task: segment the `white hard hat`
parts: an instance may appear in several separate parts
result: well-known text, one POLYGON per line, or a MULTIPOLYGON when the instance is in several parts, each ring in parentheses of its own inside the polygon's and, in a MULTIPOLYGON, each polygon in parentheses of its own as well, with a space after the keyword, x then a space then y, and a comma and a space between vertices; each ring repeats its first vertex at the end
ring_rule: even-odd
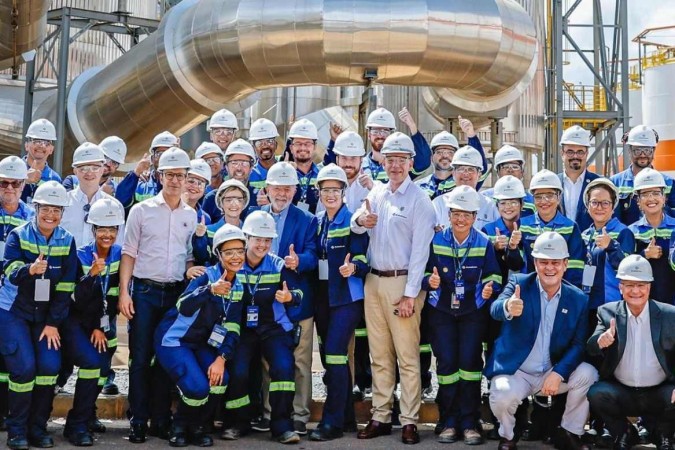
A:
POLYGON ((53 141, 57 140, 55 127, 49 120, 45 119, 37 119, 31 123, 27 130, 26 137, 34 139, 39 139, 53 141))
POLYGON ((91 206, 88 214, 87 223, 98 226, 106 227, 113 226, 118 226, 124 224, 125 213, 122 204, 114 198, 108 197, 96 200, 91 206))
POLYGON ((531 254, 533 258, 548 259, 564 259, 569 257, 568 247, 566 242, 562 235, 554 231, 547 231, 544 232, 536 238, 531 254))
POLYGON ((214 255, 218 256, 218 249, 223 243, 234 240, 241 240, 245 245, 246 241, 246 237, 243 231, 239 228, 233 225, 226 223, 219 228, 215 233, 213 237, 213 251, 214 255))
POLYGON ((619 194, 617 188, 612 181, 604 177, 600 177, 595 179, 588 184, 584 190, 583 197, 583 202, 588 210, 589 205, 590 195, 590 191, 594 188, 598 186, 606 186, 613 194, 614 202, 612 207, 615 209, 619 202, 619 194))
POLYGON ((250 192, 243 183, 238 180, 232 178, 225 181, 220 185, 216 193, 216 206, 222 211, 221 205, 222 201, 221 199, 224 195, 226 190, 232 188, 236 188, 242 191, 245 200, 243 208, 247 207, 250 201, 250 192))
POLYGON ((587 147, 591 147, 590 140, 590 132, 586 130, 582 127, 578 125, 574 125, 574 126, 567 128, 562 134, 560 141, 560 145, 578 145, 587 147))
POLYGON ((543 169, 538 172, 532 177, 529 188, 530 192, 534 193, 533 192, 538 189, 555 189, 561 191, 563 190, 562 184, 559 177, 555 173, 547 169, 543 169))
POLYGON ((66 207, 70 205, 68 194, 65 188, 61 184, 54 180, 50 180, 43 183, 38 186, 33 197, 33 203, 44 205, 48 205, 66 207))
POLYGON ((106 157, 119 164, 124 164, 127 151, 127 147, 124 141, 120 138, 116 136, 108 136, 101 141, 99 145, 102 149, 106 157))
POLYGON ((12 179, 25 180, 27 177, 27 169, 26 164, 22 159, 17 156, 10 156, 3 158, 0 162, 0 178, 12 179))
POLYGON ((230 111, 226 109, 222 109, 215 112, 211 117, 207 125, 207 131, 210 131, 214 128, 231 128, 238 131, 238 122, 236 116, 230 111))
POLYGON ((221 156, 224 156, 223 152, 219 146, 214 143, 204 141, 199 145, 195 151, 195 157, 196 159, 200 158, 204 158, 205 155, 212 154, 217 154, 221 156))
POLYGON ((279 136, 277 128, 273 122, 269 120, 264 118, 260 118, 253 122, 250 128, 249 135, 249 140, 251 142, 264 139, 275 138, 279 136))
POLYGON ((452 134, 447 131, 442 131, 436 135, 431 139, 430 147, 432 150, 440 146, 450 146, 456 149, 460 147, 457 138, 452 134))
POLYGON ((646 168, 642 170, 635 176, 634 180, 633 193, 644 189, 653 188, 666 188, 665 180, 662 174, 658 171, 654 169, 650 168, 646 168))
POLYGON ((334 146, 334 154, 347 157, 360 157, 365 156, 366 151, 364 145, 363 140, 359 134, 353 131, 344 131, 336 138, 334 146))
POLYGON ((468 145, 463 147, 456 151, 453 157, 451 165, 454 168, 458 166, 470 166, 477 167, 482 172, 483 166, 483 161, 480 152, 476 149, 468 145))
POLYGON ((414 145, 410 137, 403 133, 399 132, 394 132, 386 138, 383 144, 381 152, 382 155, 397 153, 407 153, 414 157, 416 153, 414 145))
POLYGON ((644 125, 637 125, 630 130, 626 144, 628 145, 642 147, 656 147, 657 144, 656 139, 656 135, 653 129, 644 125))
POLYGON ((243 139, 240 138, 232 142, 227 148, 225 152, 225 157, 237 154, 247 156, 254 160, 256 159, 256 155, 254 150, 251 144, 243 139))
POLYGON ((616 278, 622 280, 629 281, 650 282, 654 281, 652 268, 648 260, 641 256, 636 254, 625 256, 625 258, 619 263, 616 278))
POLYGON ((477 212, 480 208, 480 194, 474 189, 468 186, 463 185, 455 188, 450 192, 443 195, 443 200, 447 208, 471 212, 477 212))
POLYGON ((177 147, 172 147, 161 154, 157 170, 161 171, 171 169, 190 169, 191 165, 189 156, 185 151, 177 147))
POLYGON ((503 145, 496 153, 494 157, 494 164, 498 169, 500 165, 507 162, 512 162, 517 161, 523 163, 525 162, 522 152, 518 149, 510 145, 503 145))
POLYGON ((202 159, 198 158, 190 161, 190 167, 187 174, 195 175, 205 180, 208 184, 211 180, 211 169, 208 163, 202 159))
POLYGON ((72 167, 76 167, 80 165, 88 164, 97 162, 101 164, 105 162, 105 154, 100 146, 89 142, 84 142, 76 148, 73 154, 72 161, 72 167))
POLYGON ((288 136, 290 138, 304 138, 308 139, 317 140, 318 138, 318 133, 317 128, 315 124, 309 120, 304 118, 298 120, 294 122, 290 129, 288 136))
POLYGON ((242 230, 246 235, 255 237, 266 238, 277 238, 276 225, 274 219, 268 212, 259 210, 251 212, 246 218, 243 225, 242 230))
POLYGON ((267 185, 276 186, 294 186, 299 183, 296 170, 290 163, 282 161, 274 164, 269 170, 267 174, 266 183, 267 185))
POLYGON ((347 177, 345 171, 340 167, 335 164, 331 163, 320 170, 317 177, 317 185, 324 181, 331 180, 340 181, 346 186, 348 183, 347 177))
POLYGON ((371 112, 368 117, 366 125, 366 128, 377 127, 387 128, 392 130, 396 129, 395 119, 392 113, 386 109, 382 107, 380 107, 371 112))
POLYGON ((497 200, 518 199, 525 198, 526 194, 523 184, 521 180, 511 175, 507 175, 498 179, 494 186, 493 193, 493 198, 497 200))
POLYGON ((167 131, 163 131, 155 136, 152 141, 150 148, 150 150, 159 147, 176 147, 179 145, 179 141, 178 137, 167 131))

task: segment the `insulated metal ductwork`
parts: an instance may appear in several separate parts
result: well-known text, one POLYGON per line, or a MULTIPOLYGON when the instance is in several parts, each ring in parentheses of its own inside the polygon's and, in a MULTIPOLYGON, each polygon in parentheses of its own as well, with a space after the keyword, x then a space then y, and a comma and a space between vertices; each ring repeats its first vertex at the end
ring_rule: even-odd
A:
POLYGON ((297 2, 280 2, 276 0, 183 0, 166 15, 157 31, 110 65, 85 72, 72 83, 68 100, 68 125, 76 141, 98 141, 113 133, 126 139, 132 154, 145 151, 153 135, 164 129, 179 133, 190 129, 224 104, 241 101, 258 90, 274 87, 312 85, 366 85, 365 72, 376 74, 376 83, 438 87, 464 93, 464 98, 477 104, 511 102, 529 82, 536 67, 537 42, 533 25, 527 13, 514 0, 427 0, 383 1, 309 0, 297 2))
POLYGON ((47 12, 50 0, 0 0, 0 70, 24 63, 21 54, 37 47, 44 39, 47 21, 47 12))

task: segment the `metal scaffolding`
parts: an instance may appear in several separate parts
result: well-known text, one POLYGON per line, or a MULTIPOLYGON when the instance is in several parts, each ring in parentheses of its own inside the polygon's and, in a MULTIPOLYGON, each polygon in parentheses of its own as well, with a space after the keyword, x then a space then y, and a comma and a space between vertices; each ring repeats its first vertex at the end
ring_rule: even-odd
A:
POLYGON ((568 0, 549 0, 546 62, 546 72, 548 91, 546 96, 545 139, 544 166, 558 172, 562 169, 558 143, 563 130, 571 125, 578 124, 589 130, 595 138, 595 150, 589 157, 589 164, 595 164, 595 170, 606 175, 617 172, 619 168, 616 134, 618 129, 629 130, 629 70, 627 16, 627 0, 614 0, 613 20, 604 24, 603 3, 606 11, 612 12, 606 1, 596 0, 575 0, 568 6, 568 0), (564 75, 567 54, 577 55, 593 76, 593 86, 580 86, 565 82, 564 75), (571 34, 574 28, 591 28, 593 32, 593 49, 583 49, 571 34), (593 7, 592 23, 573 23, 570 18, 574 12, 582 4, 593 7), (605 30, 609 30, 610 39, 606 38, 605 30))

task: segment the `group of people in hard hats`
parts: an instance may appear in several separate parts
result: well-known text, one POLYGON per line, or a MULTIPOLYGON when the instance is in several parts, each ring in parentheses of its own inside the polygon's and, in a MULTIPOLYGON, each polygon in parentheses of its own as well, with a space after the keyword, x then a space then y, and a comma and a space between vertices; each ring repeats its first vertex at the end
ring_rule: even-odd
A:
POLYGON ((253 431, 269 431, 278 443, 294 444, 304 435, 315 441, 330 441, 354 431, 361 440, 387 435, 397 426, 406 445, 421 441, 417 427, 422 396, 429 395, 431 352, 436 356, 439 420, 435 430, 439 442, 479 445, 488 437, 499 440, 499 450, 515 449, 519 439, 553 441, 562 449, 588 449, 593 439, 623 450, 648 437, 660 449, 670 449, 675 425, 674 253, 673 180, 652 168, 658 136, 647 126, 634 127, 623 142, 632 165, 609 180, 587 170, 591 134, 577 125, 564 131, 559 144, 564 172, 538 171, 524 190, 525 157, 520 150, 505 144, 491 160, 498 179, 490 189, 481 189, 491 166, 470 121, 458 118, 468 146, 444 130, 426 142, 406 108, 398 114, 411 135, 396 131, 395 115, 379 107, 367 117, 367 147, 359 134, 334 126, 323 162, 317 166, 318 128, 306 118, 294 121, 278 155, 279 133, 273 122, 261 118, 251 124, 248 140, 236 139, 238 119, 226 109, 216 112, 209 122, 210 142, 201 143, 191 160, 176 136, 166 130, 153 138, 149 152, 117 183, 112 177, 127 155, 124 141, 112 135, 99 144, 83 143, 73 152, 72 171, 64 180, 47 165, 56 137, 53 125, 42 118, 28 128, 25 159, 11 156, 0 161, 3 275, 0 293, 0 411, 12 450, 55 445, 47 429, 54 394, 76 367, 75 396, 62 433, 74 446, 90 446, 105 428, 97 418, 95 402, 100 392, 117 393, 111 363, 116 347, 118 314, 127 318, 129 335, 129 443, 140 444, 150 435, 164 439, 173 447, 213 445, 212 433, 217 426, 223 440, 236 440, 253 431), (312 356, 316 329, 327 395, 318 427, 308 431, 312 393, 312 356), (480 413, 482 377, 488 377, 493 430, 483 430, 480 413), (372 394, 372 417, 364 428, 357 429, 353 402, 372 394), (528 422, 528 398, 534 399, 532 422, 528 422), (172 411, 172 389, 178 390, 178 406, 172 411), (639 431, 626 417, 641 417, 639 431), (554 427, 541 425, 543 415, 554 427))

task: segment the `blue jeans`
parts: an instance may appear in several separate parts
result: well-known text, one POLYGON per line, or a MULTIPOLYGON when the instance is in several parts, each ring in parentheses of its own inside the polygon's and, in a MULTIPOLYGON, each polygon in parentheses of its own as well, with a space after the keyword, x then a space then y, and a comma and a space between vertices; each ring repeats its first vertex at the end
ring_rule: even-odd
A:
POLYGON ((154 356, 154 333, 165 313, 175 305, 179 296, 182 292, 182 288, 170 289, 164 289, 144 283, 134 279, 131 291, 135 313, 133 317, 129 322, 129 344, 130 358, 129 391, 130 419, 132 424, 146 424, 149 418, 155 423, 169 423, 171 416, 171 381, 162 367, 158 364, 151 364, 154 356))

